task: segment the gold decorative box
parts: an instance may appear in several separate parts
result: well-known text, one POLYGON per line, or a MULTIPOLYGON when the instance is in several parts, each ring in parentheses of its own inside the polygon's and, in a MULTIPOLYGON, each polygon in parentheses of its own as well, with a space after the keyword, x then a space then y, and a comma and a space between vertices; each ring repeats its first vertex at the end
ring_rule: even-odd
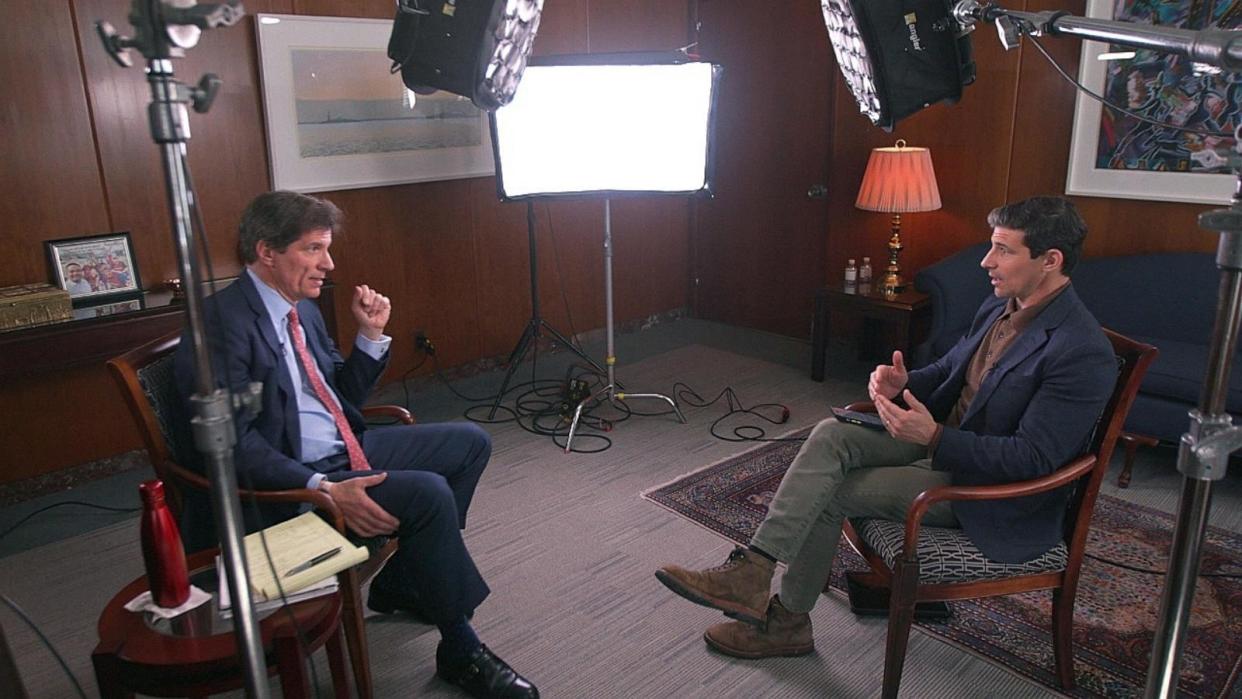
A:
POLYGON ((0 331, 46 324, 72 319, 72 308, 70 296, 67 291, 45 283, 12 286, 0 288, 0 331))

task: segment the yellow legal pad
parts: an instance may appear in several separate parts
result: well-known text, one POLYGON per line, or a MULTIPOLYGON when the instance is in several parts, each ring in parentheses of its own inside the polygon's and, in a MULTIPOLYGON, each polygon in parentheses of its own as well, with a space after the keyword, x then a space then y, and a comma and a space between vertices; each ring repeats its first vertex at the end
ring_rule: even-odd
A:
POLYGON ((254 600, 261 601, 279 598, 282 590, 287 595, 301 590, 343 570, 366 560, 370 556, 365 546, 356 546, 321 518, 312 512, 308 512, 245 537, 244 546, 254 600), (304 564, 337 549, 338 553, 308 567, 304 564), (279 576, 280 588, 277 589, 275 572, 279 576), (289 573, 300 566, 301 572, 289 573))

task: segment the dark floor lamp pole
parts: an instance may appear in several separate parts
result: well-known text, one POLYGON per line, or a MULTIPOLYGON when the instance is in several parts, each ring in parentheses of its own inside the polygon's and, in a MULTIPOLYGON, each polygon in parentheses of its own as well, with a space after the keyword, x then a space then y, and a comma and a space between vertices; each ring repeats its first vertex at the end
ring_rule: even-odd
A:
POLYGON ((488 416, 489 420, 493 419, 506 392, 513 375, 532 345, 537 342, 544 330, 562 344, 588 363, 600 374, 605 373, 605 369, 543 319, 541 315, 538 287, 538 272, 536 238, 535 215, 532 201, 526 200, 526 214, 528 234, 530 293, 532 314, 523 332, 509 356, 506 374, 488 416))

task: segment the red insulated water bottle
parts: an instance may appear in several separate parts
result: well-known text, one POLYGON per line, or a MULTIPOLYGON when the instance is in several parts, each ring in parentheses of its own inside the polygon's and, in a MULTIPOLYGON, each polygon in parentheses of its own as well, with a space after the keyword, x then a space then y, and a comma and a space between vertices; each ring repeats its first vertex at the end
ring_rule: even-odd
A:
POLYGON ((166 608, 176 608, 189 598, 189 584, 186 560, 175 518, 165 502, 163 482, 157 479, 144 482, 139 486, 143 507, 140 530, 144 561, 150 590, 156 605, 166 608))

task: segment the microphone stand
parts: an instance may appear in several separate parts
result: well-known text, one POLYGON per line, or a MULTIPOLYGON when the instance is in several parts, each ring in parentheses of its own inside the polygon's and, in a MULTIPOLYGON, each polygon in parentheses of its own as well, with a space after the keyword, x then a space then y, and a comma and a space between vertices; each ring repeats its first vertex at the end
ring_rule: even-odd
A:
POLYGON ((175 80, 170 59, 184 56, 184 49, 194 45, 203 29, 235 24, 245 14, 239 0, 205 5, 171 6, 176 0, 133 0, 129 18, 135 29, 134 38, 120 37, 106 21, 95 25, 106 50, 122 68, 132 65, 126 49, 137 48, 147 60, 146 72, 153 96, 148 112, 153 140, 159 145, 167 188, 167 197, 181 277, 186 281, 186 323, 194 349, 197 392, 190 398, 195 414, 191 421, 196 446, 206 465, 228 587, 234 601, 234 631, 248 697, 269 697, 265 657, 249 589, 233 451, 236 440, 232 418, 235 401, 257 410, 258 392, 254 383, 247 395, 236 395, 217 387, 206 341, 200 268, 191 216, 197 204, 190 187, 186 148, 190 136, 187 103, 200 113, 208 111, 221 82, 214 74, 206 74, 197 87, 189 87, 175 80))
MULTIPOLYGON (((1220 273, 1217 305, 1207 370, 1197 408, 1189 412, 1190 427, 1180 440, 1177 467, 1183 475, 1183 485, 1145 690, 1145 699, 1176 697, 1183 640, 1187 631, 1211 500, 1212 483, 1225 477, 1230 453, 1242 447, 1242 428, 1232 425, 1232 417, 1224 411, 1242 315, 1242 128, 1235 132, 1235 153, 1213 154, 1232 169, 1237 181, 1230 208, 1201 213, 1198 224, 1220 234, 1216 260, 1220 273)), ((953 7, 953 15, 967 32, 977 20, 994 21, 1005 49, 1015 48, 1021 33, 1076 36, 1128 46, 1187 56, 1190 60, 1227 71, 1242 71, 1242 31, 1212 29, 1198 31, 1109 20, 1075 17, 1064 12, 1029 12, 1013 11, 972 0, 963 0, 953 7)))

